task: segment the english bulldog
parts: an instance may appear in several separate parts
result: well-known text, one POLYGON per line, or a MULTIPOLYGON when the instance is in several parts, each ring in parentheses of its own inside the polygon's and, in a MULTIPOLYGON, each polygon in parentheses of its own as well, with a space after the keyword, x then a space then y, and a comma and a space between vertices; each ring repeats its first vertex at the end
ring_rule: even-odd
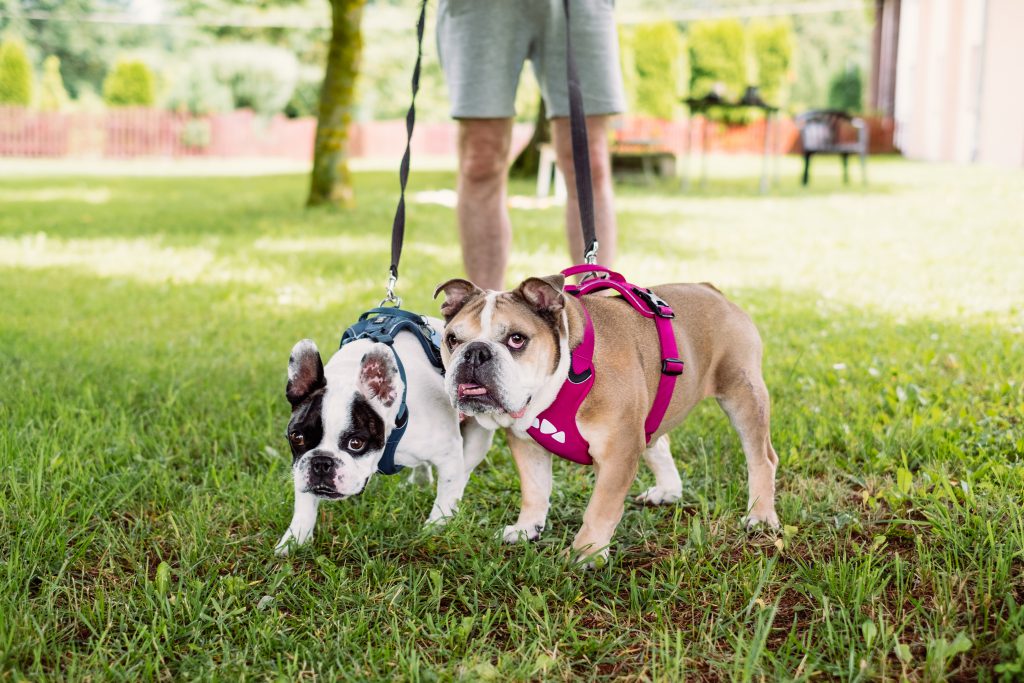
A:
MULTIPOLYGON (((387 441, 395 427, 404 387, 393 353, 388 346, 365 338, 348 343, 334 354, 325 368, 316 344, 307 338, 294 345, 288 362, 286 395, 292 409, 286 435, 292 452, 292 473, 295 499, 292 521, 275 549, 277 554, 286 556, 291 546, 307 543, 314 529, 320 501, 337 500, 360 494, 376 471, 387 441)), ((395 453, 395 462, 406 467, 433 465, 437 474, 437 494, 426 524, 442 524, 455 512, 472 471, 486 457, 494 432, 471 418, 463 420, 448 399, 441 374, 431 364, 413 333, 402 331, 395 337, 394 348, 402 360, 407 378, 408 425, 395 453)), ((441 320, 428 319, 435 329, 441 329, 441 320)))
MULTIPOLYGON (((610 542, 624 510, 624 503, 642 457, 654 472, 656 484, 638 498, 652 504, 674 502, 681 494, 681 482, 665 435, 681 424, 699 400, 714 396, 739 435, 747 463, 749 496, 744 524, 779 527, 774 501, 775 476, 778 459, 770 440, 769 395, 761 371, 762 343, 752 319, 710 284, 667 284, 652 289, 674 309, 672 324, 685 370, 676 383, 668 409, 648 448, 643 427, 661 377, 661 353, 654 322, 639 315, 622 297, 585 296, 585 304, 595 327, 594 385, 576 415, 578 429, 590 446, 596 483, 571 550, 579 560, 607 560, 610 542)), ((539 414, 550 406, 570 371, 570 351, 580 344, 585 323, 580 301, 563 293, 563 275, 527 279, 512 291, 486 291, 463 279, 449 280, 434 291, 446 295, 440 311, 445 319, 442 354, 446 371, 445 386, 454 407, 489 428, 505 427, 521 480, 522 506, 517 522, 503 530, 506 542, 537 539, 546 523, 552 486, 551 455, 526 433, 539 414)))

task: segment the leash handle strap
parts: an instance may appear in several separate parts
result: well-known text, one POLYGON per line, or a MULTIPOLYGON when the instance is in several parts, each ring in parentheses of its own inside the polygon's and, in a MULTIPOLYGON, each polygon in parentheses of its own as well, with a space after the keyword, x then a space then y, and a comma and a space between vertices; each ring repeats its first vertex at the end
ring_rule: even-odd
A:
POLYGON ((400 186, 400 196, 393 221, 392 234, 390 276, 397 280, 399 263, 404 239, 406 214, 405 195, 410 168, 411 142, 415 124, 415 101, 419 88, 421 72, 423 38, 425 29, 425 18, 427 6, 427 0, 422 0, 417 26, 417 54, 411 82, 412 90, 412 98, 406 117, 407 142, 401 163, 399 174, 400 186))
POLYGON ((570 115, 570 126, 575 180, 585 255, 589 257, 596 256, 597 242, 595 224, 593 190, 587 130, 580 81, 571 41, 570 20, 570 0, 563 0, 565 23, 567 73, 567 86, 570 115))

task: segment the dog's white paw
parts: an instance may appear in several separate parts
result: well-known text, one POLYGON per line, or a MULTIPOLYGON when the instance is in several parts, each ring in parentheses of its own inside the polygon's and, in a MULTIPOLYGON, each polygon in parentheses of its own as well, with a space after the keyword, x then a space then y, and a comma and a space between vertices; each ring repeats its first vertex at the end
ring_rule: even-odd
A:
POLYGON ((610 556, 610 549, 605 547, 597 552, 591 552, 588 550, 581 550, 574 548, 568 548, 561 554, 567 559, 571 558, 574 564, 578 567, 584 570, 592 570, 604 566, 609 562, 610 556))
POLYGON ((297 535, 289 528, 285 533, 275 548, 275 554, 280 557, 284 557, 288 555, 291 549, 304 545, 309 540, 312 535, 312 529, 304 531, 297 535))
POLYGON ((424 527, 427 530, 437 529, 442 528, 447 525, 452 518, 453 515, 449 514, 447 515, 439 513, 432 513, 425 522, 424 527))
POLYGON ((780 527, 780 523, 776 513, 773 509, 761 512, 755 512, 753 511, 742 519, 743 526, 749 531, 753 530, 762 525, 777 531, 780 527))
POLYGON ((289 553, 291 547, 294 542, 294 539, 290 533, 286 533, 279 542, 275 548, 275 555, 282 557, 286 557, 289 553))
POLYGON ((539 538, 544 528, 544 523, 541 523, 523 526, 518 525, 509 525, 505 527, 502 534, 503 542, 511 544, 523 541, 533 541, 539 538))
POLYGON ((635 498, 636 501, 646 505, 665 505, 677 502, 681 497, 682 493, 681 489, 677 490, 660 488, 656 486, 652 486, 635 498))

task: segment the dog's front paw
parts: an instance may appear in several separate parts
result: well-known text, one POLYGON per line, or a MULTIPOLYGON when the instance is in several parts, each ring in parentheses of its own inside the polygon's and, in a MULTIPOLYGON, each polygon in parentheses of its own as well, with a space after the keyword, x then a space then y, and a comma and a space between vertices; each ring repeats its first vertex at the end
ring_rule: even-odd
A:
POLYGON ((780 522, 775 511, 772 509, 761 512, 757 512, 753 511, 742 519, 742 523, 747 530, 751 531, 763 525, 773 530, 778 530, 780 527, 780 522))
POLYGON ((301 535, 297 536, 289 528, 285 533, 275 548, 275 555, 282 557, 287 556, 292 548, 304 545, 313 533, 310 531, 301 535))
POLYGON ((435 530, 445 527, 452 518, 454 514, 445 514, 438 512, 432 512, 424 524, 424 529, 428 531, 435 530))
POLYGON ((588 549, 567 548, 562 552, 562 557, 567 560, 571 560, 575 566, 585 570, 593 570, 606 565, 609 561, 610 557, 610 550, 607 546, 596 552, 592 552, 588 549))
POLYGON ((503 542, 511 544, 523 541, 534 541, 539 538, 544 528, 544 523, 539 523, 535 524, 523 526, 518 524, 506 526, 502 534, 503 542))
POLYGON ((646 505, 665 505, 677 502, 681 497, 682 493, 681 489, 667 489, 654 486, 649 488, 635 498, 636 501, 646 505))

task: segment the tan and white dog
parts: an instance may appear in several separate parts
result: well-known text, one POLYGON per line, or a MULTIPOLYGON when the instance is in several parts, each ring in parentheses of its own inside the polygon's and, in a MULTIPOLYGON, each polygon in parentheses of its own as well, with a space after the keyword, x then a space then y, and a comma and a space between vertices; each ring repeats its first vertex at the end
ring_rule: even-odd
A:
MULTIPOLYGON (((715 397, 738 432, 747 461, 749 498, 745 520, 748 527, 763 523, 776 529, 779 523, 774 504, 775 475, 778 459, 770 440, 769 396, 761 372, 762 344, 756 327, 746 314, 710 284, 668 284, 652 289, 676 311, 673 326, 685 371, 678 379, 665 418, 647 446, 643 425, 657 390, 662 363, 655 325, 618 297, 587 296, 585 303, 595 328, 595 384, 576 415, 579 432, 589 443, 597 482, 572 547, 579 558, 607 558, 609 545, 624 510, 624 503, 642 457, 655 473, 656 484, 638 498, 653 504, 672 502, 681 494, 681 482, 668 447, 667 433, 681 424, 699 400, 715 397)), ((462 279, 449 280, 436 289, 446 295, 441 311, 446 321, 442 351, 446 372, 445 387, 455 407, 487 427, 505 427, 521 480, 522 506, 517 523, 505 528, 504 540, 536 539, 545 526, 552 487, 551 455, 526 433, 535 418, 551 404, 568 375, 570 352, 581 342, 584 320, 580 301, 563 293, 564 276, 528 279, 512 292, 485 291, 462 279)))

